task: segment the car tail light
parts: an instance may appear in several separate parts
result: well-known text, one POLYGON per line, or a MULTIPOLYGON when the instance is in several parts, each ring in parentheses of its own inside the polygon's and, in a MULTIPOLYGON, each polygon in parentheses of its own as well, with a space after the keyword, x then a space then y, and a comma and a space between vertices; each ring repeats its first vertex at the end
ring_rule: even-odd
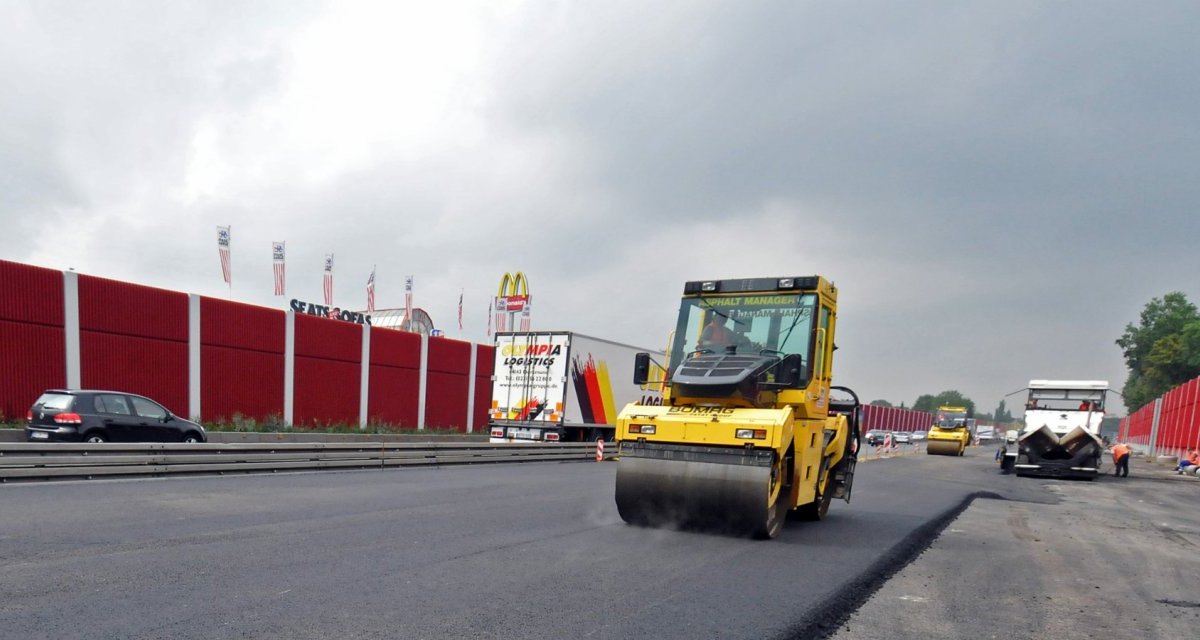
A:
POLYGON ((503 428, 495 428, 497 429, 492 429, 490 433, 491 437, 495 437, 500 438, 504 437, 504 432, 503 428))
POLYGON ((32 410, 28 410, 26 418, 27 422, 32 422, 33 418, 32 410))
POLYGON ((543 438, 547 441, 559 441, 559 434, 555 432, 546 432, 543 438))
POLYGON ((65 412, 56 415, 53 420, 58 424, 76 424, 74 425, 82 424, 82 418, 78 413, 65 412))
POLYGON ((764 429, 737 429, 735 432, 735 437, 739 439, 766 439, 767 435, 767 431, 764 429))
POLYGON ((632 434, 639 434, 652 435, 656 433, 656 425, 644 425, 630 424, 628 430, 628 432, 632 434))

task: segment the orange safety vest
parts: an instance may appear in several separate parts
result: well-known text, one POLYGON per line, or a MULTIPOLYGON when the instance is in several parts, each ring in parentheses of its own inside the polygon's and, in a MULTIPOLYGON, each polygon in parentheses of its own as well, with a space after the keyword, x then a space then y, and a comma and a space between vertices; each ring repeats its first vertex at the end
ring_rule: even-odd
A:
POLYGON ((1192 465, 1200 465, 1200 452, 1193 451, 1192 453, 1188 455, 1187 460, 1192 465))
POLYGON ((1123 444, 1117 444, 1112 450, 1112 455, 1114 463, 1118 462, 1121 458, 1129 454, 1131 449, 1127 446, 1123 444))

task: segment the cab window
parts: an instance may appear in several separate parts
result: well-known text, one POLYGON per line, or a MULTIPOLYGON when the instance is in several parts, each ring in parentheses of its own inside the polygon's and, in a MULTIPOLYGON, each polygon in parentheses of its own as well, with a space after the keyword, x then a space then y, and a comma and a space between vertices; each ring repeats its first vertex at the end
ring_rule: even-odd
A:
POLYGON ((821 305, 818 326, 815 338, 815 352, 816 362, 813 369, 814 375, 817 379, 830 380, 831 361, 829 357, 831 340, 830 331, 830 324, 831 310, 827 307, 821 305))

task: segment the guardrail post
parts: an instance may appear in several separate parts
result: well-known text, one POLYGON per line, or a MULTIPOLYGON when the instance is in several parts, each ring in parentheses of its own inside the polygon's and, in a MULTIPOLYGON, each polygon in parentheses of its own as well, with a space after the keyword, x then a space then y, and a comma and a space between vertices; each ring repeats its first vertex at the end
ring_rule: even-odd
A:
POLYGON ((1157 438, 1162 410, 1162 397, 1155 400, 1149 443, 1149 455, 1153 457, 1158 455, 1157 448, 1157 438))
POLYGON ((360 387, 360 404, 359 415, 360 429, 366 429, 368 418, 369 378, 370 366, 370 351, 371 325, 364 323, 362 326, 362 341, 361 364, 360 387))
POLYGON ((189 294, 188 382, 189 394, 189 414, 192 420, 201 421, 201 347, 200 298, 198 294, 189 294))
POLYGON ((78 275, 75 271, 64 271, 64 315, 66 389, 81 389, 81 362, 78 275))
POLYGON ((290 310, 286 312, 285 321, 284 379, 284 413, 283 418, 285 425, 292 425, 294 417, 294 372, 295 350, 295 311, 290 310))

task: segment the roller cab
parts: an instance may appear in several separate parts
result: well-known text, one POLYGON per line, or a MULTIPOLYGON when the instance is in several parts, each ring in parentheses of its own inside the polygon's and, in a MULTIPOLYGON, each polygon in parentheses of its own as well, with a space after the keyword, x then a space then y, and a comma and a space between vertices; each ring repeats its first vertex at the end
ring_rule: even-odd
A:
MULTIPOLYGON (((771 539, 779 534, 789 510, 807 519, 823 519, 833 498, 850 499, 856 457, 860 406, 852 391, 831 385, 836 289, 821 277, 809 277, 687 283, 662 385, 663 405, 627 404, 618 417, 616 433, 619 457, 615 494, 618 511, 627 523, 650 526, 698 527, 771 539)), ((647 382, 649 356, 635 370, 634 383, 647 382)))

